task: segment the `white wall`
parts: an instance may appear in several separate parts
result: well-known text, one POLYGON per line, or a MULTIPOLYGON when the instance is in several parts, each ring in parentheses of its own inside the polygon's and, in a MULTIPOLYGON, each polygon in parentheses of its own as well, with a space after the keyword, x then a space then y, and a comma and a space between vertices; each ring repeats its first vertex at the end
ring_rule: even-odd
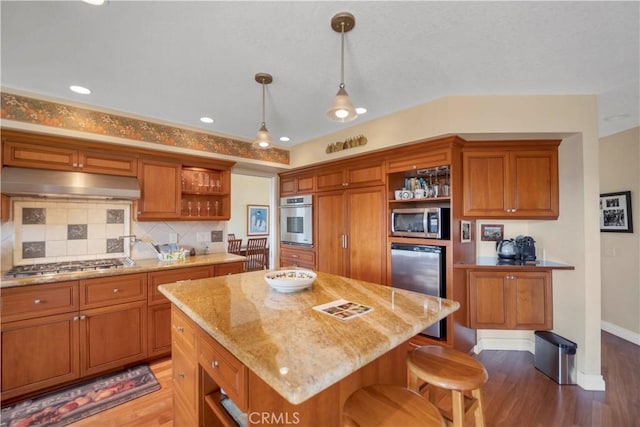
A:
MULTIPOLYGON (((247 205, 270 205, 271 197, 271 179, 263 177, 244 175, 233 173, 231 175, 231 217, 227 224, 228 233, 234 233, 237 238, 243 239, 243 246, 247 244, 247 205)), ((274 214, 274 210, 270 208, 270 222, 274 214)), ((269 227, 270 235, 273 235, 272 227, 269 227)))
POLYGON ((617 233, 605 232, 601 233, 602 247, 601 257, 602 267, 602 328, 634 343, 640 344, 640 167, 640 128, 638 127, 600 139, 600 193, 631 191, 633 228, 634 233, 617 233))
MULTIPOLYGON (((468 140, 489 139, 561 138, 560 153, 560 218, 556 221, 528 221, 524 224, 513 224, 513 232, 524 230, 541 242, 545 250, 546 258, 575 266, 573 271, 557 271, 553 273, 554 303, 554 331, 577 343, 578 384, 587 389, 605 389, 601 374, 600 315, 601 298, 600 269, 600 237, 598 219, 599 182, 597 110, 596 96, 551 95, 547 96, 506 96, 457 96, 444 98, 368 122, 357 122, 353 126, 294 147, 291 151, 292 164, 296 167, 392 146, 447 135, 458 135, 468 140), (361 134, 369 140, 367 145, 329 155, 325 153, 326 144, 361 134)), ((484 246, 478 249, 480 253, 491 250, 484 246)))

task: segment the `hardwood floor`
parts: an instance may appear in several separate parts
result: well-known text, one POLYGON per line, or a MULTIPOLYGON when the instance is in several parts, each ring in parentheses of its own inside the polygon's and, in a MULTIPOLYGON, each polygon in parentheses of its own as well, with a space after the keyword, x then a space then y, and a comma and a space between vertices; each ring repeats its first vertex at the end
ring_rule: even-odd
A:
MULTIPOLYGON (((489 371, 489 382, 484 386, 485 417, 487 426, 525 427, 530 426, 556 426, 625 427, 640 426, 640 347, 607 333, 602 332, 602 372, 606 382, 606 392, 586 391, 577 386, 569 385, 560 386, 534 367, 532 354, 528 352, 500 351, 484 351, 477 357, 489 371)), ((73 427, 113 427, 128 426, 132 427, 173 426, 172 413, 171 360, 163 360, 150 366, 162 386, 161 390, 72 424, 73 427)))

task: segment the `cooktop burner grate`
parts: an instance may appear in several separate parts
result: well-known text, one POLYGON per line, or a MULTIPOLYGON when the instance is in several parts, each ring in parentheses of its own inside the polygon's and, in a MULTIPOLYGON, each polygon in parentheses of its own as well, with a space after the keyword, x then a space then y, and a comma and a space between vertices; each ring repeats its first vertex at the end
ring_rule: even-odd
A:
POLYGON ((30 276, 54 274, 60 273, 119 268, 134 264, 129 258, 110 258, 108 259, 103 259, 79 261, 58 262, 17 266, 9 270, 5 273, 5 277, 26 277, 30 276))

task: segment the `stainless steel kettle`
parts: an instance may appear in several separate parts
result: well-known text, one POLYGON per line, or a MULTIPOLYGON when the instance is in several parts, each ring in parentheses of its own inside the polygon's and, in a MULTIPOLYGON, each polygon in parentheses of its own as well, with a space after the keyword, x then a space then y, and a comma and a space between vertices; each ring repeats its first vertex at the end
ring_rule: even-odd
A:
POLYGON ((504 259, 515 259, 519 257, 519 248, 514 239, 510 239, 506 240, 501 240, 496 243, 496 251, 499 258, 504 259))

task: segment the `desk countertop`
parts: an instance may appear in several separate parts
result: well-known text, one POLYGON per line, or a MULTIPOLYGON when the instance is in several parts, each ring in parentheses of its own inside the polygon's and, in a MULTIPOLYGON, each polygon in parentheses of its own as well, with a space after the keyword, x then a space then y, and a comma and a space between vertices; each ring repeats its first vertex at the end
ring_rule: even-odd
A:
POLYGON ((404 342, 427 327, 457 310, 460 306, 457 302, 324 273, 319 273, 311 289, 291 294, 282 294, 271 289, 264 281, 265 270, 246 273, 158 286, 160 291, 208 334, 222 345, 287 400, 294 404, 303 402, 404 342), (311 307, 341 299, 373 307, 373 311, 349 320, 342 321, 317 311, 311 307))

